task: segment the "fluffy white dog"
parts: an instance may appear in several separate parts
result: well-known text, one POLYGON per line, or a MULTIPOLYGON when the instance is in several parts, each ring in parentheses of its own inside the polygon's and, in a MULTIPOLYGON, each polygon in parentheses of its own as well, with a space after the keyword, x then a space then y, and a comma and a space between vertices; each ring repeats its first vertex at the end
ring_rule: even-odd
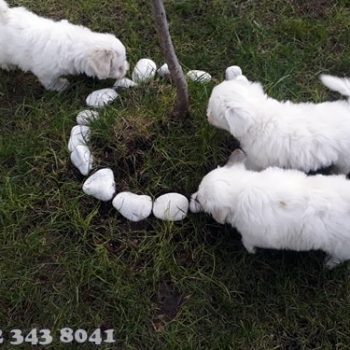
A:
POLYGON ((61 77, 67 75, 74 75, 84 73, 89 76, 104 79, 110 78, 119 79, 125 75, 129 67, 126 57, 126 51, 124 45, 113 35, 93 32, 86 27, 74 25, 65 20, 57 22, 46 18, 40 17, 22 7, 9 8, 5 1, 0 0, 0 68, 6 69, 19 68, 25 71, 30 71, 36 75, 44 87, 49 90, 62 91, 69 86, 68 80, 61 77))
MULTIPOLYGON (((350 102, 345 100, 339 100, 334 102, 314 103, 295 103, 288 101, 280 102, 266 95, 260 83, 251 82, 242 75, 238 68, 234 70, 232 80, 224 81, 213 89, 209 102, 207 114, 209 123, 215 126, 228 131, 239 140, 242 148, 247 155, 247 166, 252 169, 259 170, 272 166, 302 170, 307 172, 333 166, 337 172, 348 174, 350 170, 350 102)), ((327 87, 348 97, 350 96, 350 79, 343 79, 322 74, 321 80, 327 87)))
POLYGON ((344 175, 322 176, 324 175, 307 176, 303 172, 272 167, 260 172, 248 171, 244 164, 244 155, 242 151, 238 150, 233 152, 229 162, 226 166, 214 170, 204 177, 197 192, 192 196, 191 207, 199 206, 221 224, 229 223, 241 233, 243 244, 249 253, 255 253, 255 247, 275 249, 287 249, 299 251, 322 250, 327 253, 326 266, 332 268, 344 261, 350 259, 350 182, 344 175))

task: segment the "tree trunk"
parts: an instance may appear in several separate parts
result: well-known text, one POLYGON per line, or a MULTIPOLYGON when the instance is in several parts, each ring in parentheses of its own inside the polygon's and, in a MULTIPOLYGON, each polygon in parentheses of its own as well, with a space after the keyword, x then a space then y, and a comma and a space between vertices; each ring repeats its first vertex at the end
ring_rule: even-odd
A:
POLYGON ((172 113, 175 118, 183 118, 187 114, 189 105, 188 86, 182 68, 179 63, 177 58, 170 34, 163 0, 153 0, 153 7, 156 25, 160 40, 161 48, 169 68, 172 80, 176 86, 177 94, 176 102, 172 113))

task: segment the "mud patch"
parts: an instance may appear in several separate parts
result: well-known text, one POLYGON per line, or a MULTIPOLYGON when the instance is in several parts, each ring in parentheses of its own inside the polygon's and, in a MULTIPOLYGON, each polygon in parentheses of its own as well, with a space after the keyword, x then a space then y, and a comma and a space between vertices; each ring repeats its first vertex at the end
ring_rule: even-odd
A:
POLYGON ((307 1, 301 0, 291 0, 291 3, 294 7, 298 15, 313 18, 321 18, 326 16, 332 5, 332 2, 328 0, 311 0, 307 1))
POLYGON ((154 315, 152 320, 152 324, 153 328, 156 332, 162 332, 165 328, 167 324, 175 318, 179 311, 184 300, 183 296, 172 282, 166 281, 160 283, 157 293, 154 299, 155 309, 154 315))

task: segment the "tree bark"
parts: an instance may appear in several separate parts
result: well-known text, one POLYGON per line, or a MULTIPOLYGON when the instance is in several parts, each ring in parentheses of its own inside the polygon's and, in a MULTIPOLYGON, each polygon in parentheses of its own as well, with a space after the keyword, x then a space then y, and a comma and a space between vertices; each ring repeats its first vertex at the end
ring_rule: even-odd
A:
POLYGON ((176 102, 172 113, 175 118, 183 118, 187 114, 189 106, 188 86, 181 66, 178 61, 173 44, 170 33, 163 0, 153 0, 153 7, 157 31, 160 38, 160 45, 168 65, 172 80, 176 86, 177 94, 176 102))

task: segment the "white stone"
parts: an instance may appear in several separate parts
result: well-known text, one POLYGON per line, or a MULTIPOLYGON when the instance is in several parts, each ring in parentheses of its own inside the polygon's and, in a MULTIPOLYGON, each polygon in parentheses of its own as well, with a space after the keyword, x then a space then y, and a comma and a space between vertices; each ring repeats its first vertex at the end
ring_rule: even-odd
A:
POLYGON ((204 71, 200 70, 192 70, 187 73, 187 77, 191 80, 200 83, 206 83, 210 82, 212 78, 210 74, 204 71))
POLYGON ((240 67, 235 65, 227 68, 225 72, 225 80, 232 80, 242 75, 242 71, 240 67))
POLYGON ((119 80, 116 80, 115 85, 114 83, 113 88, 120 89, 126 89, 134 87, 138 86, 136 85, 139 85, 130 79, 126 78, 123 78, 119 80))
POLYGON ((155 200, 153 208, 153 212, 154 216, 161 220, 172 221, 178 221, 183 220, 186 216, 189 208, 189 204, 188 199, 184 196, 180 194, 176 193, 169 193, 163 195, 159 197, 155 200))
POLYGON ((79 112, 76 118, 76 121, 78 125, 89 125, 90 123, 91 122, 99 118, 99 113, 95 111, 89 110, 84 110, 80 112, 79 112))
POLYGON ((145 82, 150 80, 154 78, 156 73, 157 67, 155 63, 155 62, 150 59, 144 58, 145 59, 140 59, 137 63, 132 73, 132 80, 137 83, 145 82))
POLYGON ((90 93, 86 99, 86 102, 89 107, 96 108, 102 108, 112 103, 118 96, 117 92, 111 88, 107 88, 105 89, 97 90, 90 93))
POLYGON ((108 168, 104 168, 106 169, 101 169, 97 171, 93 174, 84 182, 83 187, 83 192, 88 195, 92 196, 99 200, 104 201, 108 201, 112 199, 115 192, 115 184, 113 171, 108 168))
POLYGON ((93 158, 91 153, 89 149, 86 145, 78 145, 73 151, 70 155, 71 160, 74 166, 79 170, 81 174, 85 176, 88 175, 92 168, 93 164, 93 158))
POLYGON ((84 125, 75 125, 71 130, 70 138, 68 144, 68 148, 71 153, 78 145, 86 145, 88 141, 89 143, 91 132, 91 131, 89 127, 84 125))
POLYGON ((129 192, 121 192, 114 198, 112 203, 115 209, 122 215, 126 218, 131 221, 136 222, 143 220, 150 216, 152 209, 153 204, 151 196, 143 195, 139 195, 129 192))
POLYGON ((192 213, 198 213, 203 211, 203 210, 200 204, 197 200, 197 191, 195 194, 194 192, 191 196, 189 208, 192 213))
POLYGON ((169 77, 171 73, 170 72, 168 65, 168 63, 167 65, 166 63, 162 65, 157 71, 157 73, 160 77, 165 78, 169 77))

